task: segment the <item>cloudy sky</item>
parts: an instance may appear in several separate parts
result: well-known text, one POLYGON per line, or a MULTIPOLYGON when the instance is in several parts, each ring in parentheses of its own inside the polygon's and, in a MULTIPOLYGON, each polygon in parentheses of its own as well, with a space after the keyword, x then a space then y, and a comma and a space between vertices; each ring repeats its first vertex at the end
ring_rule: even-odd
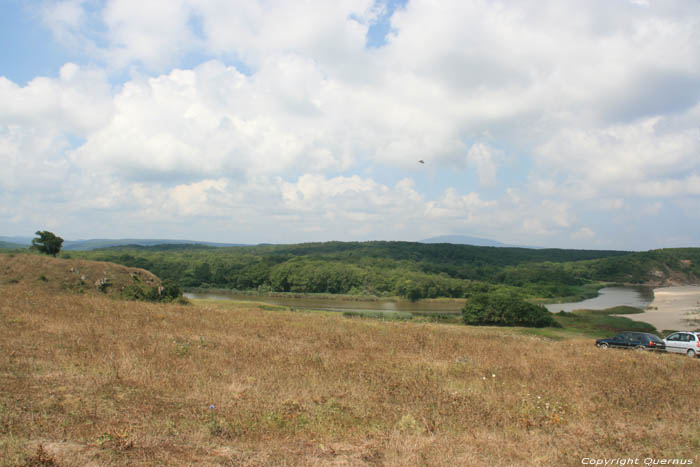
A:
POLYGON ((480 236, 512 244, 575 248, 645 249, 700 245, 700 2, 681 0, 332 0, 3 0, 0 4, 0 235, 32 235, 37 229, 50 229, 65 238, 172 238, 244 243, 282 243, 333 240, 417 240, 446 233, 480 236))

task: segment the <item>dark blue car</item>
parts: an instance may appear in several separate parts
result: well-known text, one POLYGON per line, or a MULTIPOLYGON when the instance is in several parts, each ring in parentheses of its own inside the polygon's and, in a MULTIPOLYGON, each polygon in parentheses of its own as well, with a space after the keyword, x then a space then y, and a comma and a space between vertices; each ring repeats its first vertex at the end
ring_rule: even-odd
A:
POLYGON ((622 332, 612 338, 598 339, 596 341, 596 346, 603 348, 613 347, 654 350, 665 350, 665 343, 660 338, 653 334, 638 332, 622 332))

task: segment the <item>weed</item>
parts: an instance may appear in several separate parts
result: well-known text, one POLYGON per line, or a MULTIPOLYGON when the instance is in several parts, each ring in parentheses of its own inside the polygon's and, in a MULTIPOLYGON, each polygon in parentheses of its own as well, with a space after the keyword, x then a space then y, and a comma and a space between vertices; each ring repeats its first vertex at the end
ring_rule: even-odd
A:
POLYGON ((190 355, 191 347, 191 343, 187 340, 182 340, 178 339, 174 341, 175 352, 178 357, 185 357, 190 355))
POLYGON ((124 451, 133 448, 134 442, 131 438, 130 434, 126 431, 113 431, 109 432, 106 432, 96 438, 96 442, 99 447, 105 449, 111 449, 119 451, 124 451))
POLYGON ((262 304, 257 307, 261 310, 270 311, 285 311, 290 310, 289 308, 284 306, 270 305, 269 305, 262 304))
POLYGON ((397 429, 403 433, 415 434, 423 431, 416 419, 410 414, 406 414, 401 418, 397 424, 397 429))
POLYGON ((412 313, 408 312, 386 311, 388 312, 380 311, 343 311, 343 316, 347 318, 358 318, 356 317, 392 321, 404 321, 411 320, 413 317, 412 313))
POLYGON ((46 452, 42 444, 39 444, 36 451, 33 455, 25 457, 24 462, 24 466, 29 467, 44 467, 59 466, 54 456, 46 452))

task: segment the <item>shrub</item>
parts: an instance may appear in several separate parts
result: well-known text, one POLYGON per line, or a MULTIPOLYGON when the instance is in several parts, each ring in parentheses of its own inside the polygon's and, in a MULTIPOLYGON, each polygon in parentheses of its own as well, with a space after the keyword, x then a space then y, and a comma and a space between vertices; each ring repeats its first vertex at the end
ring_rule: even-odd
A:
POLYGON ((562 327, 544 306, 530 303, 514 295, 477 293, 472 296, 462 310, 463 320, 468 325, 524 326, 529 327, 562 327))
POLYGON ((181 290, 173 281, 164 280, 161 286, 147 286, 140 284, 131 284, 124 289, 121 294, 123 298, 131 300, 149 301, 156 302, 176 302, 182 304, 188 303, 184 297, 181 290))

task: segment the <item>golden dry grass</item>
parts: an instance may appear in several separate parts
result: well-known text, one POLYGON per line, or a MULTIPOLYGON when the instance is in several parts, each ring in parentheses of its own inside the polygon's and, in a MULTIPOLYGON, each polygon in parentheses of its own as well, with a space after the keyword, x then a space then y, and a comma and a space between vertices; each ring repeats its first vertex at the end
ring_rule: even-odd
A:
POLYGON ((54 292, 95 293, 116 297, 128 287, 132 285, 151 286, 158 286, 162 283, 159 278, 148 271, 138 268, 132 268, 112 263, 75 259, 61 259, 38 254, 23 253, 15 254, 0 253, 0 286, 5 285, 25 284, 38 289, 49 290, 54 292), (100 288, 99 283, 105 284, 100 288))
POLYGON ((0 465, 14 465, 37 459, 38 448, 59 465, 390 465, 579 465, 582 457, 682 458, 700 462, 700 411, 698 401, 700 361, 673 355, 595 349, 590 339, 550 341, 505 329, 347 319, 339 315, 262 310, 254 305, 235 304, 182 306, 119 301, 96 294, 77 295, 42 287, 44 280, 0 284, 0 460, 0 465))

